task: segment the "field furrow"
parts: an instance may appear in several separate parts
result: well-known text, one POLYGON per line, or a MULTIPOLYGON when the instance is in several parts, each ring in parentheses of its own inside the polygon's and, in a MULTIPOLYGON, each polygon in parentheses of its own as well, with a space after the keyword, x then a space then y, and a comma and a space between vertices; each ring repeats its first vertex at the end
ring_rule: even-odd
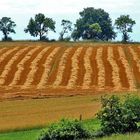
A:
POLYGON ((0 56, 8 50, 5 46, 4 48, 0 48, 0 56))
POLYGON ((11 48, 7 50, 7 51, 2 53, 0 57, 0 76, 3 71, 5 66, 10 60, 18 50, 20 48, 18 47, 13 47, 15 48, 11 48))
POLYGON ((92 76, 91 78, 92 72, 91 62, 90 59, 91 61, 90 56, 91 58, 93 48, 91 47, 89 47, 86 51, 84 58, 84 62, 85 72, 86 70, 84 77, 82 88, 85 89, 89 89, 92 81, 91 82, 92 76))
POLYGON ((83 48, 80 55, 79 54, 78 61, 78 67, 79 67, 77 76, 76 85, 76 86, 81 87, 82 87, 85 73, 86 72, 84 64, 84 58, 87 48, 86 46, 84 47, 83 48))
POLYGON ((44 70, 45 69, 43 64, 44 64, 47 58, 54 49, 54 47, 50 47, 48 50, 47 52, 46 50, 46 52, 42 57, 38 63, 37 67, 38 67, 34 77, 34 79, 32 83, 32 84, 36 86, 37 85, 38 85, 40 81, 43 74, 44 70))
POLYGON ((115 60, 113 53, 113 48, 112 47, 108 47, 108 55, 107 59, 110 64, 112 67, 112 80, 114 87, 113 86, 114 90, 118 91, 122 89, 122 87, 119 74, 120 69, 119 68, 115 60))
MULTIPOLYGON (((1 55, 0 58, 0 62, 1 64, 3 60, 7 57, 9 57, 7 56, 16 50, 20 48, 17 47, 16 48, 8 49, 6 52, 2 54, 1 55)), ((4 51, 5 49, 4 47, 2 50, 1 48, 1 52, 2 53, 4 48, 4 51)))
POLYGON ((136 47, 133 47, 133 48, 137 54, 137 55, 140 60, 140 46, 136 47))
POLYGON ((108 47, 105 47, 104 45, 103 49, 102 58, 104 66, 105 74, 105 87, 110 89, 111 88, 113 87, 112 76, 112 67, 108 60, 109 59, 107 59, 109 54, 108 53, 108 47))
POLYGON ((125 89, 127 88, 128 90, 129 86, 129 85, 125 70, 125 68, 120 58, 118 57, 120 57, 119 54, 118 49, 119 48, 115 47, 114 46, 113 51, 114 58, 120 70, 119 73, 120 80, 121 82, 122 88, 126 88, 125 89))
POLYGON ((23 76, 27 76, 22 74, 26 73, 23 71, 26 71, 26 67, 29 67, 29 64, 28 66, 30 59, 31 61, 31 59, 33 55, 39 48, 37 47, 33 48, 26 54, 26 56, 18 63, 17 67, 17 70, 12 81, 12 82, 8 85, 12 87, 13 86, 18 85, 22 85, 22 79, 26 77, 21 77, 23 76), (26 64, 27 62, 27 66, 26 64))
POLYGON ((21 49, 14 54, 14 55, 10 60, 9 62, 8 60, 8 62, 5 66, 3 71, 0 76, 0 85, 3 85, 4 84, 9 72, 10 72, 11 68, 14 63, 18 58, 18 56, 19 58, 21 54, 25 52, 23 51, 26 51, 27 48, 22 48, 24 49, 21 49))
POLYGON ((15 60, 11 66, 10 65, 10 70, 5 79, 5 81, 4 85, 8 86, 11 82, 14 77, 16 70, 17 72, 17 67, 18 63, 22 60, 30 49, 28 48, 30 47, 25 47, 27 48, 23 48, 23 51, 21 48, 17 53, 19 52, 20 53, 16 55, 18 55, 16 60, 16 57, 15 60))
POLYGON ((30 68, 30 72, 28 73, 27 78, 24 84, 23 83, 23 88, 29 88, 31 86, 35 76, 35 74, 37 70, 38 68, 39 70, 38 64, 40 60, 43 56, 50 48, 51 47, 47 47, 45 48, 39 53, 38 54, 35 59, 31 62, 30 68))
POLYGON ((129 58, 131 59, 131 64, 135 78, 135 82, 138 89, 140 86, 140 76, 139 78, 140 72, 140 60, 136 51, 134 47, 132 48, 133 47, 128 47, 128 50, 130 54, 129 58))
POLYGON ((50 54, 47 58, 44 64, 43 65, 44 67, 44 71, 41 77, 41 79, 38 85, 37 86, 38 89, 41 89, 46 87, 47 85, 47 81, 49 76, 50 70, 51 72, 51 66, 52 68, 51 62, 52 62, 54 57, 57 53, 59 51, 60 47, 56 47, 50 54))
POLYGON ((139 73, 140 71, 140 59, 139 59, 137 54, 132 47, 129 47, 130 53, 132 54, 134 61, 135 61, 138 68, 139 73))
POLYGON ((62 80, 61 84, 59 85, 64 86, 66 86, 68 84, 68 80, 69 80, 72 67, 72 59, 71 59, 75 52, 77 48, 75 47, 76 48, 73 47, 72 51, 69 53, 66 59, 66 65, 64 69, 62 80))
POLYGON ((91 86, 96 87, 97 87, 98 83, 98 71, 96 58, 97 48, 95 48, 92 50, 92 54, 90 59, 91 63, 92 71, 93 71, 91 75, 92 79, 91 77, 91 86))
POLYGON ((79 66, 78 67, 79 57, 83 49, 83 47, 79 47, 75 52, 71 59, 72 59, 72 65, 71 74, 67 85, 67 89, 71 89, 75 87, 76 85, 76 81, 77 81, 79 66))
POLYGON ((105 70, 102 58, 103 52, 103 47, 99 47, 97 50, 96 57, 97 58, 95 58, 97 62, 98 74, 98 90, 103 90, 105 87, 105 70))
POLYGON ((68 61, 66 61, 69 54, 73 48, 71 47, 72 48, 67 48, 63 54, 60 60, 57 73, 56 76, 56 78, 53 84, 53 87, 57 87, 61 84, 63 76, 64 70, 65 70, 66 62, 68 61))
POLYGON ((132 91, 136 89, 135 85, 134 80, 133 74, 130 68, 129 64, 127 60, 123 49, 121 48, 123 47, 118 47, 119 54, 119 58, 122 62, 122 63, 124 66, 126 74, 126 76, 128 80, 129 86, 129 90, 133 90, 132 91))
POLYGON ((63 55, 66 49, 67 51, 67 48, 63 47, 61 47, 61 48, 58 52, 53 59, 52 63, 52 67, 47 81, 47 85, 54 87, 53 84, 56 79, 58 73, 59 76, 58 70, 59 68, 59 65, 61 58, 63 55))

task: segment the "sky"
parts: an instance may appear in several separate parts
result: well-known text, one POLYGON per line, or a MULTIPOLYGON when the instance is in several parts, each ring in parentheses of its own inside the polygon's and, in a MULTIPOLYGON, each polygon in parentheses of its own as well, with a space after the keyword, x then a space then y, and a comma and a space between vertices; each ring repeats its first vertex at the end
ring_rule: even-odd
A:
MULTIPOLYGON (((79 12, 88 7, 101 8, 105 10, 105 11, 109 13, 113 23, 114 24, 116 18, 123 14, 129 14, 131 18, 136 21, 136 24, 133 29, 134 30, 132 34, 130 34, 133 41, 140 41, 140 0, 0 0, 0 19, 3 17, 11 17, 12 20, 16 23, 17 27, 15 28, 16 32, 16 34, 11 34, 10 36, 14 39, 18 40, 23 39, 37 39, 32 37, 31 38, 30 34, 25 34, 24 30, 26 27, 28 23, 30 18, 35 16, 35 14, 42 13, 47 17, 53 18, 53 19, 56 23, 56 33, 50 32, 48 34, 49 38, 53 38, 57 39, 62 28, 61 25, 61 21, 62 19, 66 19, 72 21, 73 25, 79 17, 79 12)), ((121 39, 121 35, 119 32, 117 39, 115 40, 119 40, 121 39)), ((2 33, 0 33, 0 38, 2 38, 2 33)))

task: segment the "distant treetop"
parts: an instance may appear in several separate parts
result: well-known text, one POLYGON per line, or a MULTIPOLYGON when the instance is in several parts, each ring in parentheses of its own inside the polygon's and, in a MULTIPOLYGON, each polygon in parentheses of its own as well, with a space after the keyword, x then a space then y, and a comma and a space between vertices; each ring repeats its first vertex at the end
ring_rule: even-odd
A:
POLYGON ((14 21, 12 21, 10 17, 2 17, 2 19, 0 19, 0 32, 1 30, 4 36, 3 41, 9 41, 13 39, 7 36, 11 33, 16 33, 14 29, 16 25, 14 21))
POLYGON ((73 31, 72 37, 75 39, 83 38, 84 39, 94 39, 95 35, 92 35, 93 32, 92 31, 89 35, 90 26, 91 27, 90 25, 92 25, 96 23, 97 23, 102 32, 99 33, 101 34, 96 35, 96 39, 97 38, 101 40, 105 40, 114 39, 115 37, 115 32, 113 30, 112 22, 110 16, 109 18, 109 14, 102 9, 95 9, 92 7, 87 7, 89 8, 85 8, 83 11, 79 13, 81 17, 76 21, 74 32, 73 31))
POLYGON ((39 36, 40 38, 40 40, 44 40, 48 38, 46 37, 48 33, 49 30, 50 32, 50 30, 55 32, 55 22, 50 18, 45 17, 45 15, 41 13, 37 14, 36 13, 34 20, 32 17, 30 20, 28 24, 26 29, 24 30, 26 34, 27 33, 29 32, 31 35, 31 36, 35 37, 39 36))
POLYGON ((135 21, 131 19, 129 15, 122 15, 116 19, 115 24, 116 28, 123 34, 122 39, 123 42, 125 42, 129 41, 130 37, 129 37, 128 33, 131 33, 132 32, 132 28, 135 23, 136 25, 136 22, 135 21))

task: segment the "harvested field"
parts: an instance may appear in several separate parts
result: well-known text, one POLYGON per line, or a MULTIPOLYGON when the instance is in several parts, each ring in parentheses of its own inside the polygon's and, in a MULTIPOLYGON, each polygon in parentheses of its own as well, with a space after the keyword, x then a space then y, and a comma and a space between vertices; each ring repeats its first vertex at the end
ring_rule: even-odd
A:
POLYGON ((88 95, 90 96, 84 96, 64 97, 59 98, 39 99, 32 99, 22 100, 6 101, 0 102, 0 111, 1 109, 0 118, 0 133, 3 131, 12 131, 16 129, 24 129, 42 126, 46 126, 48 124, 59 120, 63 118, 74 118, 79 119, 79 118, 82 113, 82 119, 86 119, 91 118, 97 113, 101 106, 99 101, 101 96, 97 95, 93 95, 95 96, 88 95))
POLYGON ((139 89, 140 85, 140 47, 137 45, 108 44, 77 43, 25 43, 16 45, 16 44, 11 44, 1 45, 0 50, 0 100, 6 99, 33 98, 40 98, 54 96, 52 97, 60 96, 81 95, 92 94, 105 91, 115 91, 119 92, 124 91, 135 91, 139 89))

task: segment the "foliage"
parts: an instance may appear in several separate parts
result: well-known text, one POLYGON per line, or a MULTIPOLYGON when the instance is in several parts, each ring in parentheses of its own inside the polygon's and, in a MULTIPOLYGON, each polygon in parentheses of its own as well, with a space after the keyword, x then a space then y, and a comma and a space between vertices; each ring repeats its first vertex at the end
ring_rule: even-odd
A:
POLYGON ((2 41, 12 41, 12 38, 10 37, 4 38, 6 37, 2 38, 2 41))
MULTIPOLYGON (((99 140, 139 140, 140 138, 140 133, 129 133, 127 134, 115 134, 113 135, 100 138, 96 139, 99 140)), ((93 138, 94 139, 89 139, 92 140, 97 140, 93 138)), ((87 139, 86 138, 86 140, 87 140, 87 139)))
POLYGON ((133 32, 132 31, 132 28, 134 24, 136 24, 134 20, 131 19, 129 15, 121 15, 120 17, 116 19, 115 24, 116 28, 123 34, 122 39, 123 42, 125 42, 129 41, 129 37, 130 38, 128 34, 129 33, 133 32))
POLYGON ((135 108, 140 106, 140 98, 136 97, 127 97, 124 102, 121 102, 119 97, 115 96, 111 96, 110 98, 104 97, 103 96, 101 100, 102 104, 102 109, 98 114, 98 118, 100 119, 102 128, 101 130, 107 135, 114 133, 123 133, 137 131, 137 124, 140 120, 139 121, 140 117, 139 112, 137 112, 137 108, 135 108))
POLYGON ((48 127, 48 129, 43 131, 39 137, 38 140, 75 140, 81 138, 85 138, 89 136, 89 134, 85 129, 82 124, 82 123, 76 120, 72 121, 74 120, 62 119, 60 122, 56 123, 53 124, 48 127))
MULTIPOLYGON (((61 26, 63 27, 63 28, 60 34, 59 40, 63 41, 64 39, 65 41, 64 36, 66 34, 70 32, 68 31, 72 31, 72 22, 68 20, 62 20, 61 26)), ((66 37, 66 41, 67 39, 69 37, 66 37)))
POLYGON ((71 37, 68 36, 64 38, 64 39, 62 40, 67 42, 71 40, 71 37))
POLYGON ((140 122, 140 98, 138 96, 134 96, 128 95, 130 96, 126 96, 126 99, 124 103, 125 108, 128 108, 126 109, 132 111, 132 113, 133 113, 135 117, 135 121, 140 122))
POLYGON ((72 39, 75 41, 79 40, 80 36, 81 37, 80 33, 81 32, 76 29, 74 29, 71 35, 72 39))
POLYGON ((46 36, 47 35, 49 30, 56 32, 55 31, 55 22, 50 18, 45 17, 45 15, 41 13, 35 15, 35 19, 31 18, 27 26, 28 27, 24 30, 26 34, 27 33, 30 32, 28 33, 32 34, 30 35, 35 37, 39 36, 40 38, 40 40, 44 40, 44 36, 45 38, 46 36))
POLYGON ((90 37, 91 35, 91 38, 99 40, 98 39, 99 36, 102 32, 102 30, 99 24, 98 23, 94 23, 94 24, 89 25, 89 33, 88 33, 90 37))
POLYGON ((3 17, 0 21, 0 32, 1 30, 4 36, 5 37, 1 40, 5 41, 9 41, 13 40, 9 37, 7 36, 11 33, 15 33, 15 30, 14 29, 16 25, 14 21, 10 20, 12 19, 8 17, 3 17))
POLYGON ((80 16, 81 16, 76 22, 74 32, 72 34, 73 39, 76 40, 74 39, 79 39, 81 37, 84 39, 93 39, 93 36, 86 33, 90 30, 90 25, 92 25, 96 23, 98 23, 100 25, 101 29, 102 32, 98 35, 98 38, 101 40, 107 40, 115 38, 115 34, 113 30, 112 23, 111 18, 110 20, 109 14, 102 9, 95 9, 92 7, 88 7, 90 8, 85 8, 81 13, 80 11, 80 16))

